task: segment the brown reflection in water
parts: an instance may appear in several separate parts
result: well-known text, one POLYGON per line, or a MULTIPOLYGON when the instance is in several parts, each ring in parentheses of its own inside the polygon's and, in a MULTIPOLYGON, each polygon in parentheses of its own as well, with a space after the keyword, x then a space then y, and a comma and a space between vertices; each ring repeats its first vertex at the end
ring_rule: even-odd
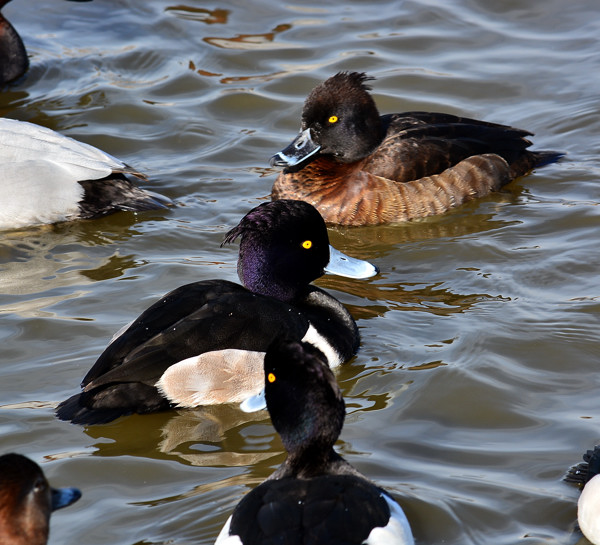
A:
POLYGON ((176 5, 165 8, 165 12, 174 12, 183 19, 187 19, 202 22, 206 24, 226 24, 231 11, 229 10, 216 8, 212 10, 204 8, 197 8, 185 5, 176 5))
POLYGON ((205 42, 216 47, 226 49, 246 50, 259 49, 270 49, 280 47, 273 43, 277 35, 291 29, 293 25, 287 24, 279 24, 271 32, 254 34, 239 34, 236 36, 228 38, 218 37, 208 37, 202 38, 205 42))
POLYGON ((467 294, 458 294, 448 289, 440 287, 441 283, 426 284, 394 283, 384 282, 380 283, 349 279, 333 276, 324 276, 315 283, 327 291, 334 290, 345 293, 349 293, 364 300, 380 303, 376 304, 355 305, 351 304, 345 304, 355 319, 367 319, 380 316, 391 310, 424 311, 439 316, 449 316, 465 312, 483 301, 507 301, 505 297, 481 293, 467 294))
POLYGON ((99 441, 92 446, 97 450, 92 455, 106 457, 120 456, 124 454, 159 460, 176 459, 186 465, 210 467, 234 467, 251 465, 279 454, 283 449, 277 440, 273 445, 275 433, 271 426, 267 412, 244 413, 235 405, 220 405, 195 409, 183 409, 145 415, 133 415, 121 418, 112 423, 104 425, 88 426, 83 429, 87 435, 99 441), (258 427, 255 436, 260 436, 256 447, 248 451, 248 440, 240 434, 247 426, 264 424, 264 430, 258 427))
MULTIPOLYGON (((138 214, 125 212, 115 214, 96 220, 84 220, 43 226, 3 233, 0 245, 0 291, 1 295, 47 293, 53 288, 76 285, 80 286, 93 282, 121 277, 129 270, 139 266, 139 260, 132 254, 120 255, 114 246, 142 233, 133 226, 141 221, 153 219, 159 221, 165 218, 151 214, 138 214), (93 247, 104 248, 93 252, 87 250, 93 247)), ((42 308, 57 301, 48 299, 45 303, 42 299, 37 303, 29 299, 18 303, 29 310, 42 308)), ((64 297, 73 297, 73 294, 63 294, 64 297)))
POLYGON ((421 221, 407 222, 403 224, 376 226, 356 227, 329 226, 329 234, 332 245, 351 256, 363 259, 374 259, 390 253, 394 250, 394 245, 440 239, 452 239, 474 234, 491 231, 518 223, 517 221, 495 220, 495 213, 474 213, 472 208, 478 205, 468 203, 458 212, 450 212, 442 216, 425 219, 421 221))

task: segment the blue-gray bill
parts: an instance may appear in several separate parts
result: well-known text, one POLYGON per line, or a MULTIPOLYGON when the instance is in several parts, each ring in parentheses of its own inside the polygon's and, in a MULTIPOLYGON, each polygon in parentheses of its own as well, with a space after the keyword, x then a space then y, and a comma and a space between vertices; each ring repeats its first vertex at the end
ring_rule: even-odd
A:
POLYGON ((51 488, 51 502, 53 511, 66 507, 77 501, 82 495, 80 491, 76 488, 51 488))
POLYGON ((244 412, 250 413, 265 409, 266 409, 266 405, 265 392, 264 387, 259 393, 247 399, 240 404, 240 409, 244 412))
POLYGON ((291 167, 295 166, 311 157, 319 151, 322 147, 313 141, 310 132, 310 128, 300 132, 298 136, 292 141, 292 143, 283 150, 270 158, 270 165, 273 167, 291 167))
POLYGON ((355 279, 364 279, 369 278, 377 274, 379 270, 376 266, 366 261, 351 257, 336 249, 330 245, 330 260, 324 270, 328 273, 355 279))

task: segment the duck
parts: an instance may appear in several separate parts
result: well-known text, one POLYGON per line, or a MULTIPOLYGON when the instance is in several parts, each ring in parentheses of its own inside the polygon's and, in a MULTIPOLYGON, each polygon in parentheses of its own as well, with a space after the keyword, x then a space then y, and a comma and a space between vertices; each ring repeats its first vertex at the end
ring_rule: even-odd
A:
POLYGON ((565 478, 566 482, 570 482, 582 487, 581 494, 578 501, 578 512, 577 516, 578 524, 584 536, 594 545, 600 545, 600 445, 596 445, 593 450, 588 450, 583 456, 584 461, 572 467, 565 478))
POLYGON ((304 200, 314 205, 328 223, 351 226, 373 225, 405 222, 443 213, 472 199, 485 196, 535 168, 557 161, 563 154, 550 151, 529 151, 531 132, 502 125, 443 113, 411 112, 380 115, 367 82, 374 79, 363 72, 339 72, 314 88, 306 99, 302 113, 301 130, 290 145, 270 158, 270 166, 284 168, 273 184, 271 195, 272 200, 287 198, 304 200))
POLYGON ((51 512, 70 505, 78 500, 81 496, 81 492, 75 488, 52 488, 38 465, 27 457, 20 454, 10 453, 0 456, 0 543, 14 545, 46 545, 49 533, 49 523, 51 512))
POLYGON ((264 384, 266 404, 273 425, 287 452, 287 457, 274 473, 241 500, 221 530, 215 545, 252 545, 278 543, 293 543, 299 545, 369 544, 374 545, 414 545, 414 540, 410 525, 403 510, 390 494, 365 477, 334 450, 334 445, 340 435, 345 417, 345 404, 340 389, 323 353, 313 345, 300 341, 278 337, 268 347, 264 361, 264 384))
POLYGON ((0 202, 0 230, 18 229, 80 219, 91 219, 107 215, 117 211, 139 211, 168 208, 172 203, 167 197, 138 188, 126 175, 145 180, 145 175, 99 149, 33 123, 5 118, 0 118, 0 191, 2 195, 0 202))
POLYGON ((285 333, 293 338, 312 343, 324 352, 330 365, 336 366, 350 359, 358 351, 360 338, 356 323, 345 306, 324 290, 309 284, 327 272, 358 279, 374 276, 379 271, 373 264, 347 256, 330 246, 326 224, 316 209, 304 201, 282 200, 262 203, 247 213, 237 225, 227 233, 222 245, 240 239, 237 273, 243 285, 222 279, 204 280, 184 285, 164 295, 114 338, 82 380, 83 391, 58 404, 57 418, 79 424, 97 424, 109 422, 120 416, 135 413, 142 414, 177 407, 189 408, 226 403, 240 403, 243 410, 250 412, 264 408, 262 381, 264 353, 274 337, 285 333))
POLYGON ((29 61, 25 47, 20 36, 8 20, 2 15, 1 10, 10 0, 0 0, 0 85, 4 85, 18 79, 25 74, 29 67, 29 61))

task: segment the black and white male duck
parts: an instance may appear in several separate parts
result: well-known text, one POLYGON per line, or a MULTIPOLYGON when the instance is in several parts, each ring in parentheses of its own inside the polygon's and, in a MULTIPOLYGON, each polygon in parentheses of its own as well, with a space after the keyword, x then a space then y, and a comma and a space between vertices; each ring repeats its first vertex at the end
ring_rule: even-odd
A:
POLYGON ((265 407, 260 395, 263 385, 263 360, 266 349, 275 337, 285 335, 314 344, 325 353, 329 365, 334 366, 346 361, 357 352, 359 345, 357 325, 348 311, 337 299, 309 283, 328 272, 355 278, 367 278, 377 273, 377 268, 366 262, 350 258, 330 247, 325 222, 313 206, 301 201, 282 200, 262 204, 252 210, 226 235, 224 244, 240 238, 238 274, 244 286, 224 280, 205 280, 182 286, 167 294, 141 314, 126 330, 113 339, 82 381, 83 391, 60 404, 57 410, 58 418, 82 424, 92 424, 108 422, 122 415, 153 412, 174 407, 193 407, 224 403, 242 403, 246 411, 265 407))
POLYGON ((40 467, 34 462, 28 458, 19 454, 12 453, 0 456, 0 545, 46 545, 49 532, 49 523, 51 512, 74 503, 81 497, 81 492, 75 488, 63 488, 57 489, 50 487, 40 467))
MULTIPOLYGON (((22 76, 27 70, 29 66, 29 62, 26 50, 21 38, 9 21, 0 13, 0 86, 13 81, 22 76)), ((11 0, 0 0, 0 11, 7 3, 11 0)))
POLYGON ((171 200, 158 194, 140 189, 125 176, 130 175, 140 179, 146 179, 144 175, 117 159, 96 148, 32 123, 2 118, 0 124, 0 230, 13 229, 78 219, 88 219, 102 216, 118 211, 139 211, 166 208, 171 200))
POLYGON ((585 537, 594 545, 600 545, 600 446, 595 446, 593 450, 588 450, 583 456, 584 462, 578 464, 570 469, 565 479, 568 482, 574 483, 583 488, 578 503, 578 523, 581 530, 585 537))
POLYGON ((558 160, 562 154, 545 151, 528 151, 530 132, 502 125, 442 113, 412 112, 380 115, 366 83, 373 78, 357 72, 340 72, 319 85, 310 93, 304 105, 300 133, 289 146, 271 158, 271 166, 285 167, 275 181, 272 191, 272 199, 292 198, 307 201, 316 207, 327 222, 345 225, 367 225, 402 222, 442 213, 469 200, 486 195, 533 169, 558 160))
POLYGON ((265 481, 245 496, 237 506, 217 538, 216 545, 263 545, 281 543, 300 545, 413 545, 414 541, 409 523, 399 504, 384 490, 367 479, 337 453, 333 447, 341 432, 345 416, 345 404, 340 390, 323 354, 313 346, 306 343, 276 339, 267 351, 264 361, 266 403, 273 425, 280 436, 288 455, 280 467, 265 481))

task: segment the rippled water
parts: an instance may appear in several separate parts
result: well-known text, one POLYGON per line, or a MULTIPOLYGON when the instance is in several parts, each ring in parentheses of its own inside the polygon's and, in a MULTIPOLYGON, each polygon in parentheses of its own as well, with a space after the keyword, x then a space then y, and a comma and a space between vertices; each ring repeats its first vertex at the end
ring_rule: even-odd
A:
POLYGON ((517 0, 373 1, 278 3, 266 0, 217 3, 117 0, 85 2, 14 0, 2 11, 21 33, 32 60, 28 77, 0 94, 0 115, 36 122, 99 147, 150 174, 151 188, 171 197, 178 205, 167 213, 121 214, 98 220, 0 235, 0 451, 20 451, 40 462, 54 484, 80 486, 84 498, 53 517, 50 544, 210 544, 237 501, 283 461, 283 449, 265 414, 249 416, 231 407, 123 418, 109 425, 84 428, 55 420, 52 407, 72 393, 115 331, 172 288, 191 281, 221 276, 236 281, 237 246, 219 248, 224 233, 268 194, 276 174, 267 160, 296 134, 304 97, 315 84, 340 70, 360 70, 377 77, 373 90, 381 111, 439 110, 510 124, 536 132, 536 148, 567 151, 566 159, 507 186, 504 191, 440 217, 408 225, 331 230, 332 241, 345 252, 374 261, 383 272, 366 283, 330 277, 318 281, 351 308, 362 332, 362 351, 338 376, 349 410, 338 450, 359 469, 394 493, 406 510, 419 544, 587 544, 574 529, 578 491, 561 481, 567 468, 600 439, 598 389, 600 292, 599 207, 599 20, 597 1, 517 0))

